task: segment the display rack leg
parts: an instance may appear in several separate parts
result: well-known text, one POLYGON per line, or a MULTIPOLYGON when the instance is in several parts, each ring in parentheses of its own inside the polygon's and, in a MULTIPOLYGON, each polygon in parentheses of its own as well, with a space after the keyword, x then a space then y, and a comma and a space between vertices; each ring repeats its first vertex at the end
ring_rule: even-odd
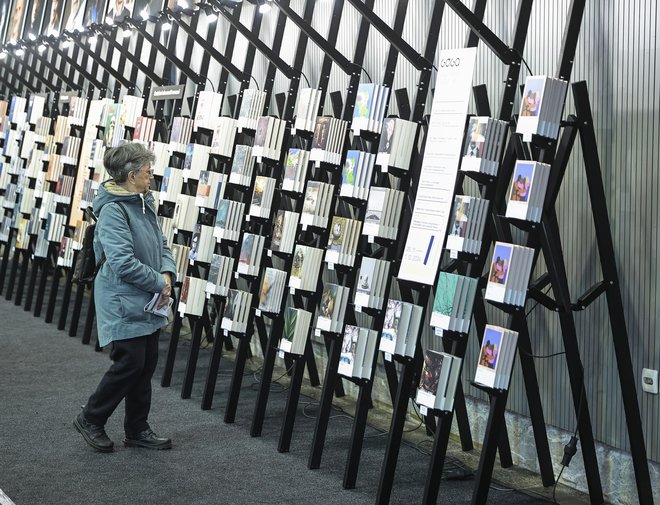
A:
POLYGON ((306 346, 305 353, 305 357, 307 369, 308 374, 311 386, 316 387, 320 385, 320 380, 314 354, 311 346, 306 346))
POLYGON ((274 322, 268 340, 262 368, 261 380, 256 400, 250 433, 252 437, 256 437, 261 436, 270 390, 277 349, 277 345, 282 332, 283 322, 283 318, 279 317, 274 322))
MULTIPOLYGON (((214 334, 212 351, 210 359, 202 398, 201 409, 203 410, 207 410, 211 409, 218 375, 220 359, 221 359, 224 340, 222 335, 221 322, 221 316, 217 316, 217 321, 214 334)), ((217 314, 221 314, 222 312, 219 308, 217 314)))
POLYGON ((12 298, 17 274, 18 270, 20 256, 20 252, 17 248, 14 252, 11 263, 8 281, 7 288, 5 295, 6 300, 11 300, 12 298))
POLYGON ((4 248, 2 260, 0 264, 0 293, 3 292, 7 269, 9 262, 9 260, 13 235, 14 230, 10 228, 8 239, 6 243, 4 243, 4 248))
MULTIPOLYGON (((278 446, 278 452, 289 452, 297 410, 300 393, 305 368, 306 361, 303 357, 299 357, 295 363, 293 372, 290 380, 284 416, 278 446)), ((311 347, 311 341, 308 339, 306 347, 311 347)))
POLYGON ((564 259, 562 254, 558 222, 554 211, 548 212, 542 223, 542 235, 541 239, 544 258, 548 267, 553 291, 555 293, 559 308, 558 312, 571 388, 573 403, 577 421, 579 438, 584 462, 585 473, 590 497, 592 505, 604 502, 591 420, 584 382, 584 372, 577 340, 577 333, 573 316, 564 259))
POLYGON ((64 330, 66 325, 72 290, 72 284, 73 268, 68 268, 66 277, 64 293, 62 299, 62 305, 60 315, 57 326, 58 330, 64 330))
POLYGON ((45 323, 51 323, 53 319, 59 286, 59 282, 61 274, 61 269, 56 266, 53 275, 52 283, 50 292, 48 302, 45 319, 45 323))
POLYGON ((29 263, 29 251, 25 250, 23 253, 23 260, 21 265, 19 278, 14 303, 17 307, 21 305, 26 281, 29 263))
POLYGON ((86 288, 84 284, 77 284, 76 294, 74 304, 68 336, 73 337, 77 336, 78 326, 84 298, 85 290, 86 288))
POLYGON ((487 503, 488 495, 490 488, 498 444, 501 439, 501 428, 503 424, 508 392, 504 391, 499 394, 492 395, 490 399, 490 408, 488 420, 478 468, 476 476, 476 483, 473 491, 471 505, 482 505, 487 503))
POLYGON ((86 345, 90 343, 93 325, 95 317, 95 306, 94 287, 93 284, 90 288, 90 297, 89 304, 86 316, 82 339, 81 342, 86 345))
POLYGON ((390 432, 387 443, 385 457, 382 465, 377 494, 376 504, 381 505, 388 504, 390 499, 395 471, 407 413, 412 384, 412 380, 414 373, 414 368, 413 363, 405 363, 399 382, 396 396, 394 404, 394 409, 390 428, 390 432))
POLYGON ((46 286, 48 278, 49 264, 49 259, 47 258, 43 258, 41 275, 38 288, 37 293, 36 299, 34 307, 34 317, 40 317, 43 304, 43 300, 45 295, 46 286))
MULTIPOLYGON (((335 383, 335 395, 337 398, 341 398, 345 396, 343 385, 343 382, 340 377, 335 383)), ((332 339, 325 338, 325 342, 326 352, 329 360, 331 353, 330 347, 332 339)))
POLYGON ((178 344, 182 323, 182 319, 177 312, 175 313, 173 326, 170 338, 161 384, 162 387, 170 387, 178 344))
POLYGON ((613 343, 617 360, 617 368, 623 396, 623 403, 640 505, 653 504, 653 495, 646 450, 643 427, 637 395, 637 380, 633 366, 622 298, 611 230, 601 168, 599 160, 590 102, 586 82, 582 81, 572 84, 575 107, 581 122, 579 130, 590 198, 594 211, 593 216, 599 255, 604 278, 609 284, 606 293, 613 343))
POLYGON ((189 354, 181 390, 181 398, 186 399, 190 398, 194 381, 194 379, 201 341, 202 331, 204 326, 201 317, 189 316, 189 320, 192 320, 193 324, 193 328, 189 354))
POLYGON ((336 338, 326 336, 328 355, 326 370, 320 401, 319 410, 316 420, 315 427, 310 453, 308 460, 308 468, 313 469, 318 469, 320 465, 326 437, 328 424, 332 406, 333 394, 336 390, 335 384, 339 382, 338 377, 338 368, 341 350, 341 342, 336 338))
POLYGON ((438 422, 435 433, 430 464, 427 473, 425 484, 423 499, 423 505, 436 505, 438 497, 440 482, 442 476, 451 429, 453 413, 442 411, 438 417, 438 422))
POLYGON ((394 404, 398 388, 398 378, 396 368, 393 362, 387 360, 383 360, 385 372, 391 399, 392 403, 394 404))
POLYGON ((42 268, 42 259, 36 258, 32 263, 32 268, 30 272, 30 278, 29 278, 24 307, 24 310, 27 312, 31 311, 35 288, 36 286, 37 276, 40 268, 42 268))
POLYGON ((466 404, 462 384, 458 382, 455 395, 454 408, 456 415, 457 425, 459 432, 462 451, 468 451, 473 450, 474 447, 470 429, 466 404))
POLYGON ((343 485, 344 489, 355 489, 357 478, 364 438, 368 413, 371 403, 371 396, 373 385, 373 380, 361 386, 357 401, 355 417, 353 423, 350 446, 345 469, 343 481, 343 485))
POLYGON ((245 366, 250 343, 250 338, 247 336, 242 336, 239 340, 235 356, 234 370, 233 371, 224 419, 224 423, 233 423, 235 419, 245 366))

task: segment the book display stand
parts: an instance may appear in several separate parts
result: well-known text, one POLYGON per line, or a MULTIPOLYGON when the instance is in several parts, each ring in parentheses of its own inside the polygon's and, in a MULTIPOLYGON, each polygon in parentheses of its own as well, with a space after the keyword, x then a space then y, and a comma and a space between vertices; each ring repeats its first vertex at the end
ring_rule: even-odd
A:
MULTIPOLYGON (((244 207, 235 237, 215 236, 207 250, 226 259, 232 267, 226 291, 208 293, 193 309, 192 292, 211 279, 211 255, 184 257, 173 294, 177 301, 161 385, 171 385, 183 323, 188 317, 192 333, 181 386, 181 398, 191 398, 203 335, 212 344, 200 408, 212 408, 223 349, 236 350, 224 414, 226 424, 235 421, 254 330, 264 357, 249 433, 255 438, 262 435, 277 357, 283 358, 289 379, 277 450, 289 452, 306 368, 313 387, 323 383, 308 460, 309 469, 320 468, 334 397, 344 396, 342 378, 359 389, 343 478, 343 488, 355 488, 379 360, 386 377, 393 409, 375 503, 389 504, 406 420, 424 366, 423 331, 439 279, 428 284, 400 276, 423 172, 423 161, 433 140, 431 116, 425 116, 444 11, 449 7, 470 29, 465 48, 475 48, 481 42, 509 68, 497 116, 506 131, 495 176, 466 170, 458 172, 453 196, 462 195, 464 182, 474 183, 486 205, 486 231, 475 253, 440 253, 439 270, 468 278, 478 285, 471 315, 480 342, 488 324, 487 305, 507 315, 506 329, 518 333, 512 360, 518 353, 543 487, 556 484, 524 300, 528 297, 559 316, 577 428, 591 503, 604 502, 574 315, 605 293, 640 504, 653 503, 640 411, 589 98, 585 81, 570 84, 576 113, 562 121, 556 138, 516 133, 521 120, 513 111, 533 3, 520 1, 510 47, 483 23, 487 0, 475 0, 472 10, 459 0, 434 1, 422 54, 402 39, 409 0, 397 0, 391 25, 374 13, 375 0, 346 0, 360 16, 352 59, 336 49, 346 1, 334 0, 326 37, 313 28, 316 1, 306 0, 301 16, 284 0, 271 1, 279 11, 271 42, 260 40, 263 13, 256 8, 250 28, 240 22, 242 4, 232 7, 219 0, 209 0, 197 10, 169 9, 146 21, 127 20, 120 26, 93 25, 89 30, 62 38, 46 37, 47 53, 27 41, 23 58, 10 50, 0 70, 0 88, 17 102, 47 93, 44 117, 51 118, 46 131, 16 117, 0 118, 4 162, 0 175, 0 294, 40 316, 46 301, 45 322, 52 323, 60 299, 57 327, 76 337, 87 292, 89 300, 81 342, 90 343, 95 314, 92 285, 79 284, 73 297, 74 240, 75 199, 59 198, 49 205, 50 193, 60 192, 63 180, 51 175, 54 158, 72 186, 91 178, 90 152, 78 147, 75 156, 63 159, 63 136, 82 143, 109 133, 92 119, 92 109, 119 102, 121 96, 144 96, 142 116, 154 109, 155 141, 170 143, 169 127, 190 111, 188 121, 208 104, 200 98, 209 85, 224 98, 230 77, 241 83, 238 94, 226 97, 231 120, 237 127, 229 153, 214 152, 214 128, 197 124, 184 146, 172 146, 167 170, 186 174, 186 145, 210 150, 203 170, 225 178, 222 199, 244 207), (382 128, 344 129, 357 109, 370 29, 389 45, 382 79, 367 84, 387 90, 382 119, 412 123, 416 129, 408 139, 412 149, 407 169, 384 165, 370 173, 366 191, 401 192, 402 207, 389 237, 363 232, 370 200, 342 194, 343 166, 350 151, 376 157, 382 128), (577 136, 581 144, 603 280, 572 302, 555 205, 577 136), (490 253, 496 242, 515 243, 530 249, 532 272, 542 252, 547 272, 523 285, 522 306, 486 300, 490 253), (518 160, 548 164, 550 171, 537 222, 504 216, 510 185, 518 160), (415 352, 394 355, 379 350, 389 299, 420 307, 421 323, 410 338, 415 352), (316 135, 320 123, 332 124, 338 150, 332 159, 306 161, 299 188, 289 189, 286 172, 289 150, 321 151, 316 135), (369 373, 351 376, 340 374, 348 326, 377 336, 369 373), (313 93, 321 94, 307 128, 298 128, 302 70, 310 41, 322 51, 322 66, 313 93), (331 260, 332 218, 360 223, 352 263, 331 260), (361 302, 362 264, 382 260, 384 302, 370 307, 361 302), (345 293, 346 312, 326 326, 317 323, 329 282, 345 293), (281 251, 276 234, 278 211, 297 213, 292 250, 281 251), (400 56, 420 74, 414 98, 405 88, 394 90, 400 56), (209 24, 206 38, 198 34, 201 16, 220 15, 230 25, 223 51, 215 44, 216 24, 209 24), (248 148, 255 167, 238 183, 230 179, 238 145, 248 148), (253 155, 261 146, 258 117, 281 137, 273 155, 253 155), (153 87, 166 85, 177 72, 184 97, 172 100, 152 98, 153 87), (287 20, 300 30, 291 65, 281 58, 287 20), (319 251, 327 253, 318 273, 304 285, 301 264, 319 251), (262 87, 251 88, 256 52, 268 62, 262 87), (309 184, 320 192, 309 196, 318 210, 317 197, 328 203, 328 216, 306 212, 309 184), (328 90, 334 64, 348 83, 345 93, 328 90), (275 275, 285 285, 268 309, 262 306, 275 275), (316 368, 314 344, 328 352, 323 382, 316 368), (247 42, 242 68, 235 64, 234 49, 239 33, 247 42), (65 87, 77 95, 77 121, 70 122, 65 87), (288 92, 272 96, 278 71, 288 81, 288 92), (222 67, 217 89, 208 77, 211 59, 222 67), (30 152, 45 151, 33 176, 29 175, 30 152), (269 208, 263 207, 256 186, 270 184, 269 208), (285 342, 294 333, 305 337, 295 350, 285 342), (396 97, 397 115, 388 114, 390 89, 396 97), (178 31, 187 35, 183 52, 176 42, 178 31), (171 23, 169 39, 162 43, 163 23, 171 23), (141 58, 144 42, 151 45, 147 63, 141 58), (204 49, 200 63, 190 63, 199 48, 204 49), (252 106, 255 117, 244 116, 245 103, 252 106), (135 45, 121 33, 132 29, 135 45), (292 310, 306 323, 298 329, 292 310), (328 101, 334 114, 322 117, 328 101), (53 217, 38 215, 47 205, 53 217), (243 319, 234 327, 237 306, 243 319), (142 91, 134 84, 144 76, 142 91), (185 97, 192 84, 195 96, 185 97), (166 63, 156 72, 157 59, 166 63), (275 103, 279 118, 270 109, 275 103)), ((474 448, 461 378, 448 410, 420 408, 433 443, 422 503, 437 504, 454 414, 464 452, 474 448)), ((471 503, 487 503, 497 452, 504 468, 513 464, 505 420, 508 390, 470 383, 489 396, 489 414, 471 503)), ((570 3, 556 77, 569 82, 586 0, 574 0, 570 3)), ((468 329, 436 331, 431 342, 462 363, 468 348, 468 329)), ((195 204, 195 224, 215 229, 220 208, 195 204)), ((187 225, 174 233, 174 246, 187 252, 202 235, 187 225)), ((471 88, 478 116, 492 117, 485 84, 471 88)), ((183 204, 166 197, 157 213, 166 221, 176 217, 183 204)), ((179 196, 193 202, 202 182, 186 176, 179 196)), ((156 184, 167 186, 166 175, 157 175, 156 184)), ((137 127, 127 127, 122 138, 130 136, 137 127)))

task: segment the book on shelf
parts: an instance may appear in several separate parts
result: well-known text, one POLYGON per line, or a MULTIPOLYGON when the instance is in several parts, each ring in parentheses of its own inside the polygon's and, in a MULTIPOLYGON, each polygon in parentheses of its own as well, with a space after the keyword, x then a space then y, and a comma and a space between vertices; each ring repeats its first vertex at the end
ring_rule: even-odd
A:
POLYGON ((214 235, 218 243, 224 240, 228 241, 237 242, 239 239, 245 208, 245 204, 231 200, 221 199, 218 205, 214 227, 214 235))
POLYGON ((191 276, 185 276, 182 283, 178 307, 177 309, 182 318, 185 315, 202 316, 206 300, 205 292, 206 280, 191 276))
POLYGON ((317 114, 320 106, 322 91, 318 89, 304 88, 299 90, 295 111, 295 117, 294 128, 298 130, 313 132, 315 127, 317 114))
POLYGON ((372 187, 369 192, 365 219, 362 234, 374 237, 381 237, 393 240, 397 238, 398 230, 398 220, 402 212, 402 208, 405 197, 404 192, 388 188, 372 187))
POLYGON ((260 263, 265 241, 265 237, 259 235, 248 233, 244 233, 242 239, 240 253, 237 268, 237 273, 252 276, 257 276, 259 273, 260 263))
POLYGON ((232 161, 229 179, 230 183, 248 187, 252 185, 252 177, 255 160, 251 155, 252 147, 250 146, 239 144, 236 147, 232 161))
POLYGON ((195 198, 195 205, 201 208, 217 209, 220 201, 224 196, 227 180, 227 176, 221 173, 203 170, 200 173, 195 198))
POLYGON ((416 402, 421 405, 434 410, 452 411, 456 389, 459 380, 462 363, 462 358, 450 354, 429 349, 424 352, 424 362, 416 395, 416 402))
POLYGON ((171 248, 174 241, 174 221, 172 218, 164 216, 158 216, 158 220, 162 233, 166 237, 167 245, 171 248))
MULTIPOLYGON (((105 117, 103 138, 105 147, 114 147, 113 143, 115 140, 115 130, 117 127, 117 117, 120 105, 118 104, 110 104, 106 106, 104 115, 105 117)), ((55 137, 56 141, 60 136, 63 140, 64 133, 61 128, 58 131, 59 116, 56 122, 55 133, 55 137)))
POLYGON ((316 290, 320 272, 321 263, 323 255, 323 250, 299 244, 297 244, 294 251, 290 277, 289 280, 289 287, 295 289, 311 292, 316 290))
POLYGON ((58 180, 55 193, 58 195, 57 201, 64 204, 69 205, 71 201, 75 179, 73 176, 61 175, 58 180))
POLYGON ((194 228, 189 255, 189 259, 191 263, 197 262, 210 263, 212 256, 215 243, 213 235, 213 227, 204 225, 197 223, 194 228))
POLYGON ((280 350, 292 354, 300 355, 304 354, 305 348, 309 335, 311 318, 312 314, 304 310, 291 307, 286 307, 284 311, 284 326, 279 346, 280 350))
POLYGON ((22 142, 20 148, 20 157, 26 160, 28 160, 30 156, 31 152, 34 148, 36 142, 35 138, 36 136, 33 131, 28 130, 23 133, 23 137, 22 142))
POLYGON ((354 304, 358 307, 369 307, 375 309, 381 309, 384 303, 386 283, 389 273, 390 262, 368 257, 363 257, 358 274, 358 279, 355 288, 354 304))
POLYGON ((172 254, 175 262, 176 268, 176 274, 177 283, 181 282, 186 276, 189 263, 189 257, 190 247, 182 244, 172 243, 171 248, 172 254))
POLYGON ((247 89, 243 92, 237 125, 239 128, 244 129, 256 130, 258 117, 262 116, 265 104, 266 96, 266 92, 254 89, 247 89))
POLYGON ((159 196, 159 200, 161 204, 164 202, 176 202, 178 196, 182 193, 183 185, 183 170, 168 166, 163 171, 163 175, 161 181, 159 196))
POLYGON ((122 100, 119 118, 119 123, 123 126, 135 128, 137 119, 144 107, 144 98, 130 95, 125 95, 122 100))
POLYGON ((479 354, 477 367, 474 382, 490 388, 505 390, 509 387, 510 378, 517 346, 518 333, 508 329, 492 325, 486 325, 479 354))
POLYGON ((219 117, 216 121, 211 142, 210 154, 220 156, 226 158, 231 158, 237 129, 237 123, 235 119, 228 117, 219 117))
POLYGON ((497 175, 498 170, 504 146, 508 123, 485 116, 472 116, 469 121, 465 141, 460 171, 468 171, 485 173, 493 176, 497 175))
MULTIPOLYGON (((15 243, 15 248, 18 250, 28 250, 29 246, 30 238, 28 232, 29 219, 23 217, 19 217, 15 243)), ((71 251, 71 262, 73 258, 73 251, 70 247, 71 251)), ((69 239, 63 236, 63 240, 69 240, 69 239)))
POLYGON ((334 186, 331 184, 324 183, 317 181, 308 181, 304 197, 303 207, 300 221, 302 225, 306 226, 327 227, 329 215, 331 209, 334 186))
POLYGON ((31 124, 36 125, 39 119, 41 119, 43 115, 45 106, 45 97, 37 95, 31 95, 29 108, 28 121, 31 124))
POLYGON ((312 144, 312 148, 310 154, 310 160, 319 163, 323 162, 335 165, 340 165, 342 156, 344 143, 346 139, 348 127, 348 122, 346 121, 327 116, 317 117, 312 144))
POLYGON ((350 288, 332 283, 325 283, 320 301, 316 324, 316 327, 321 330, 334 333, 341 333, 344 321, 346 309, 350 295, 350 288))
POLYGON ((548 138, 557 139, 568 86, 567 81, 547 76, 527 76, 522 96, 518 121, 516 127, 516 133, 521 134, 524 141, 528 142, 532 140, 532 135, 537 135, 548 138))
POLYGON ((189 179, 198 180, 202 170, 206 170, 208 166, 209 160, 210 149, 208 146, 191 143, 186 146, 183 168, 183 179, 186 183, 189 179))
POLYGON ((240 333, 246 333, 250 309, 252 301, 252 293, 234 289, 230 289, 227 298, 225 309, 221 323, 221 328, 225 330, 240 333))
POLYGON ((344 332, 338 369, 338 373, 347 377, 352 377, 366 379, 370 379, 374 361, 376 344, 378 339, 378 332, 372 329, 359 327, 351 325, 346 325, 344 332))
POLYGON ((376 158, 374 154, 355 150, 349 150, 346 155, 346 159, 342 168, 342 184, 340 190, 340 196, 345 197, 366 200, 368 197, 376 158))
POLYGON ((381 167, 382 172, 387 172, 388 167, 393 167, 404 170, 410 169, 410 162, 417 131, 417 123, 398 118, 390 117, 384 119, 375 164, 381 167))
POLYGON ((441 271, 439 276, 433 304, 430 325, 443 330, 467 333, 470 325, 474 301, 478 287, 478 279, 441 271))
POLYGON ((355 135, 359 135, 362 130, 378 133, 381 131, 384 116, 389 100, 390 89, 385 86, 369 83, 362 83, 358 85, 351 127, 355 135))
POLYGON ((446 248, 451 251, 472 253, 477 254, 480 252, 484 229, 488 216, 488 211, 489 201, 485 199, 461 195, 456 195, 454 199, 453 213, 450 219, 450 225, 447 233, 446 248))
POLYGON ((57 266, 65 268, 71 268, 73 265, 73 258, 74 254, 73 245, 73 241, 71 238, 63 236, 60 241, 57 260, 57 266))
POLYGON ((302 193, 304 188, 310 152, 296 148, 290 148, 284 162, 284 173, 282 186, 282 190, 298 193, 302 193))
POLYGON ((528 221, 540 222, 550 173, 551 165, 532 161, 517 160, 513 174, 505 216, 528 221))
POLYGON ((174 152, 185 153, 186 148, 190 141, 192 134, 193 120, 189 118, 179 116, 173 117, 169 141, 171 150, 174 152))
POLYGON ((295 212, 287 211, 279 209, 276 214, 273 226, 273 234, 271 242, 271 249, 278 252, 290 254, 293 250, 300 215, 295 212))
POLYGON ((180 194, 176 197, 176 202, 173 216, 174 226, 177 231, 182 231, 193 232, 199 215, 199 208, 195 204, 195 197, 190 195, 180 194))
MULTIPOLYGON (((169 164, 172 153, 170 145, 166 143, 153 141, 148 143, 148 148, 155 154, 155 160, 152 165, 154 175, 163 176, 165 169, 169 164)), ((102 154, 101 156, 101 162, 102 160, 102 154)))
POLYGON ((279 160, 281 153, 285 130, 286 130, 286 121, 270 116, 262 116, 258 118, 254 141, 254 144, 251 155, 257 158, 267 158, 275 160, 279 160))
POLYGON ((46 219, 45 228, 44 228, 47 232, 47 239, 49 242, 60 243, 65 231, 66 215, 53 212, 49 212, 46 219))
MULTIPOLYGON (((134 141, 148 144, 154 141, 155 132, 157 121, 155 118, 144 116, 138 116, 135 121, 135 126, 132 139, 134 141)), ((165 144, 169 147, 169 144, 165 144)))
POLYGON ((267 267, 264 272, 261 283, 260 296, 258 308, 265 312, 277 314, 280 310, 286 284, 287 272, 269 267, 267 267))
MULTIPOLYGON (((21 189, 20 197, 20 201, 19 210, 21 214, 29 215, 36 206, 36 198, 34 194, 34 188, 25 187, 21 189)), ((72 190, 73 181, 71 181, 71 188, 72 190)), ((70 199, 70 192, 69 197, 70 199)))
POLYGON ((496 242, 494 247, 485 294, 485 298, 492 301, 517 306, 524 306, 534 255, 534 249, 501 242, 496 242))
POLYGON ((213 254, 211 260, 207 279, 206 290, 207 295, 212 295, 227 296, 229 291, 232 275, 234 268, 234 258, 215 254, 213 254))
POLYGON ((213 130, 221 113, 223 98, 223 94, 208 90, 202 90, 199 94, 195 109, 194 126, 195 131, 199 128, 213 130))
POLYGON ((354 264, 362 226, 362 221, 336 216, 334 216, 331 224, 327 248, 325 255, 325 262, 332 264, 339 264, 349 266, 354 264))
POLYGON ((422 320, 422 307, 414 304, 393 299, 389 299, 387 305, 382 333, 379 346, 379 350, 390 354, 395 354, 401 356, 413 357, 417 346, 417 340, 422 320))
POLYGON ((257 176, 255 180, 249 212, 249 215, 262 218, 268 218, 270 215, 274 192, 276 184, 276 180, 272 178, 261 176, 257 176))

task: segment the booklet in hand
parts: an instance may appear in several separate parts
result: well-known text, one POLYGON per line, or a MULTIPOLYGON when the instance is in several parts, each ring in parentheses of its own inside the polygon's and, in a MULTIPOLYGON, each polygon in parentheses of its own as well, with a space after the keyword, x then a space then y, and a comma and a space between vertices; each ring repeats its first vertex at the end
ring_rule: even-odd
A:
POLYGON ((165 317, 169 316, 174 299, 169 296, 166 304, 160 308, 158 308, 159 304, 161 300, 161 293, 155 293, 151 300, 145 305, 144 310, 146 312, 158 315, 165 317))

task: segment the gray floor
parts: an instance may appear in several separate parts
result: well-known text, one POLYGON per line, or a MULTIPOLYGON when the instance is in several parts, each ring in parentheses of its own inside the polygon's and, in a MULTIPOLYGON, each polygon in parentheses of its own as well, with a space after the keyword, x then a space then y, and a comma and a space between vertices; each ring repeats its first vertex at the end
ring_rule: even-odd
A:
MULTIPOLYGON (((161 367, 155 373, 151 424, 158 432, 172 437, 175 445, 172 451, 156 452, 120 447, 112 454, 99 454, 90 449, 70 424, 109 364, 107 353, 98 353, 74 338, 2 298, 0 302, 0 487, 17 505, 80 504, 336 504, 371 504, 375 502, 377 483, 386 442, 376 429, 368 428, 362 456, 357 490, 343 490, 341 485, 352 419, 340 415, 331 421, 321 470, 309 471, 306 465, 314 425, 311 398, 301 397, 290 453, 280 454, 276 450, 285 398, 281 386, 274 384, 262 438, 251 438, 249 432, 255 396, 253 374, 245 376, 236 423, 229 425, 222 422, 232 362, 223 359, 212 411, 202 411, 199 406, 209 352, 201 351, 197 379, 191 400, 180 399, 180 389, 187 351, 184 343, 180 347, 171 388, 160 388, 161 367)), ((391 504, 421 503, 428 458, 410 446, 402 446, 391 504)), ((442 481, 439 503, 469 503, 474 479, 442 481)), ((492 489, 488 503, 525 504, 539 503, 538 499, 510 490, 492 489)), ((122 419, 119 411, 110 420, 106 430, 116 443, 122 440, 122 419)), ((161 366, 164 361, 167 340, 161 339, 161 366)))

